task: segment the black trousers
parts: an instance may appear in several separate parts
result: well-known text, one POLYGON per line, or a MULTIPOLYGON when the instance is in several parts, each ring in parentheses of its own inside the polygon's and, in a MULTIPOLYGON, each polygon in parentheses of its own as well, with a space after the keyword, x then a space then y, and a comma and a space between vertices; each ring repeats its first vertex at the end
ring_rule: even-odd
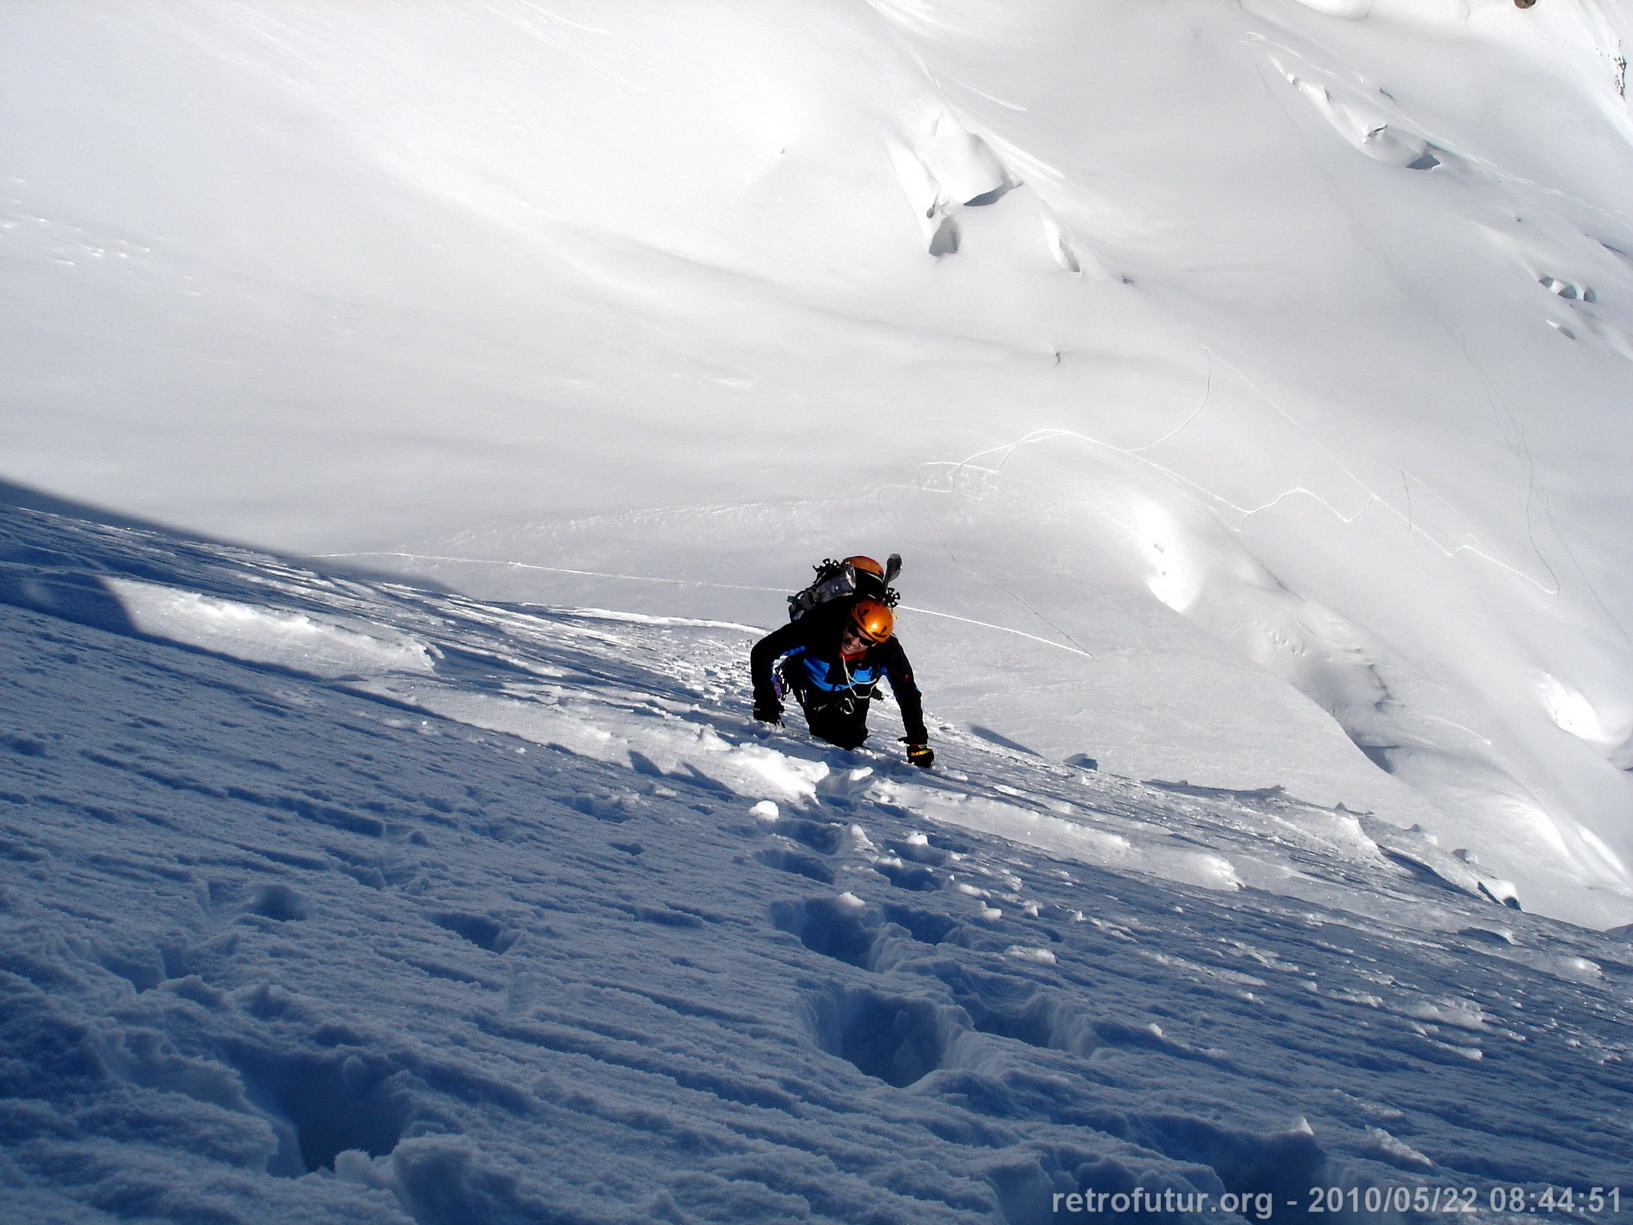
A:
POLYGON ((784 673, 783 680, 798 701, 805 715, 812 736, 845 749, 859 748, 868 738, 866 720, 871 694, 858 695, 853 691, 832 692, 796 684, 784 673))
POLYGON ((853 749, 860 747, 868 737, 866 723, 868 699, 849 699, 843 703, 824 706, 802 704, 812 736, 842 748, 853 749))

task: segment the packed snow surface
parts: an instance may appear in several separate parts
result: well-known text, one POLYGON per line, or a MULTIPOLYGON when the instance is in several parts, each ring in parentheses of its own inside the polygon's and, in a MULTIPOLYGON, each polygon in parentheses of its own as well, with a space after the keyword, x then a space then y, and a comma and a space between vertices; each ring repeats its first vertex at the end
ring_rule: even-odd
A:
POLYGON ((1633 889, 1633 159, 1626 0, 813 0, 502 0, 357 5, 336 0, 9 0, 0 7, 0 568, 5 1038, 0 1200, 9 1221, 989 1221, 1321 1218, 1613 1220, 1630 1147, 1625 1068, 1633 889), (847 756, 747 718, 745 652, 824 555, 904 553, 902 632, 927 698, 938 768, 906 768, 886 709, 867 752, 847 756), (1208 1197, 1110 1207, 1052 1197, 1134 1190, 1208 1197), (1367 1205, 1389 1188, 1460 1198, 1367 1205))
POLYGON ((738 693, 751 627, 709 619, 514 605, 312 572, 245 550, 9 508, 0 519, 0 614, 11 649, 0 710, 30 712, 0 734, 4 1040, 0 1198, 7 1222, 937 1222, 1348 1220, 1633 1220, 1626 1171, 1633 953, 1627 940, 1502 907, 1463 860, 1377 816, 1309 803, 1279 788, 1239 791, 1056 764, 951 727, 937 732, 938 768, 918 772, 889 749, 893 712, 874 719, 880 749, 846 753, 752 723, 738 693))

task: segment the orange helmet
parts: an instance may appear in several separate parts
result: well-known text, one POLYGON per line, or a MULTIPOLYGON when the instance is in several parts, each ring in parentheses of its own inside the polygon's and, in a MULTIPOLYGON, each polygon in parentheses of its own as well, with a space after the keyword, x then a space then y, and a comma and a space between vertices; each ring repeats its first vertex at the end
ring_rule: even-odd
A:
POLYGON ((874 558, 858 555, 844 559, 845 563, 851 565, 855 570, 870 573, 882 579, 884 578, 884 568, 874 558))
POLYGON ((863 637, 874 643, 880 643, 890 638, 893 632, 894 616, 892 610, 881 601, 865 597, 856 603, 851 612, 851 622, 863 637))

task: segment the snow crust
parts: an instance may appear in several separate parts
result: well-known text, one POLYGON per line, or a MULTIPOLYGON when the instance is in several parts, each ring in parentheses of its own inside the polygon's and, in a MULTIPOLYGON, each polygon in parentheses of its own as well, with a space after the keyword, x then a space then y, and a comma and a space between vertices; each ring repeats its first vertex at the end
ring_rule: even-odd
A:
POLYGON ((921 773, 889 750, 893 715, 875 720, 879 751, 827 752, 792 728, 768 733, 732 701, 751 629, 718 621, 508 604, 309 571, 251 551, 12 507, 0 510, 0 619, 9 645, 0 733, 1 1208, 9 1222, 338 1222, 1023 1222, 1086 1220, 1063 1196, 1154 1196, 1119 1217, 1190 1222, 1308 1220, 1313 1196, 1356 1197, 1358 1222, 1438 1219, 1366 1206, 1366 1194, 1468 1195, 1477 1220, 1557 1221, 1549 1211, 1497 1211, 1512 1195, 1599 1194, 1594 1220, 1625 1221, 1626 1093, 1633 964, 1627 940, 1502 907, 1469 863, 1376 816, 1309 804, 1277 788, 1241 792, 1057 764, 954 727, 936 731, 943 767, 921 773), (346 671, 312 655, 313 626, 360 626, 412 650, 361 652, 346 671))

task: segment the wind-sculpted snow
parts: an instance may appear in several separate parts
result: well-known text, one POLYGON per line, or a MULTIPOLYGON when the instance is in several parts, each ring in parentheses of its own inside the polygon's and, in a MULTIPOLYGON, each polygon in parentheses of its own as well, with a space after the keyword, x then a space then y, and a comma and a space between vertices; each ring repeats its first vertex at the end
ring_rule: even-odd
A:
POLYGON ((978 735, 936 726, 937 769, 919 773, 896 758, 890 711, 876 719, 877 752, 840 753, 748 719, 744 655, 757 630, 731 622, 512 605, 307 570, 251 552, 10 508, 0 522, 0 613, 9 646, 0 732, 1 1208, 15 1222, 899 1222, 1310 1220, 1311 1195, 1359 1196, 1352 1221, 1438 1221, 1438 1214, 1365 1210, 1367 1190, 1467 1194, 1483 1221, 1556 1219, 1507 1206, 1510 1187, 1608 1189, 1626 1174, 1630 945, 1500 906, 1472 866, 1376 815, 1316 807, 1277 787, 1237 791, 1052 764, 978 735))
MULTIPOLYGON (((1089 749, 1112 768, 1252 789, 1281 782, 1357 807, 1385 798, 1510 881, 1527 907, 1601 929, 1633 920, 1633 650, 1626 393, 1633 339, 1632 174, 1625 0, 1167 0, 843 0, 783 9, 710 0, 389 5, 151 0, 95 5, 13 0, 0 8, 0 123, 11 137, 0 213, 4 477, 53 493, 279 551, 351 556, 476 596, 747 620, 721 603, 783 590, 827 550, 884 547, 910 557, 912 603, 969 633, 940 637, 950 717, 1059 761, 1089 749)), ((234 635, 240 656, 300 655, 325 674, 390 670, 399 644, 336 621, 236 626, 231 603, 126 592, 133 616, 201 646, 234 635)), ((486 691, 461 716, 508 727, 515 706, 486 691)), ((456 700, 413 660, 424 702, 456 700)))

